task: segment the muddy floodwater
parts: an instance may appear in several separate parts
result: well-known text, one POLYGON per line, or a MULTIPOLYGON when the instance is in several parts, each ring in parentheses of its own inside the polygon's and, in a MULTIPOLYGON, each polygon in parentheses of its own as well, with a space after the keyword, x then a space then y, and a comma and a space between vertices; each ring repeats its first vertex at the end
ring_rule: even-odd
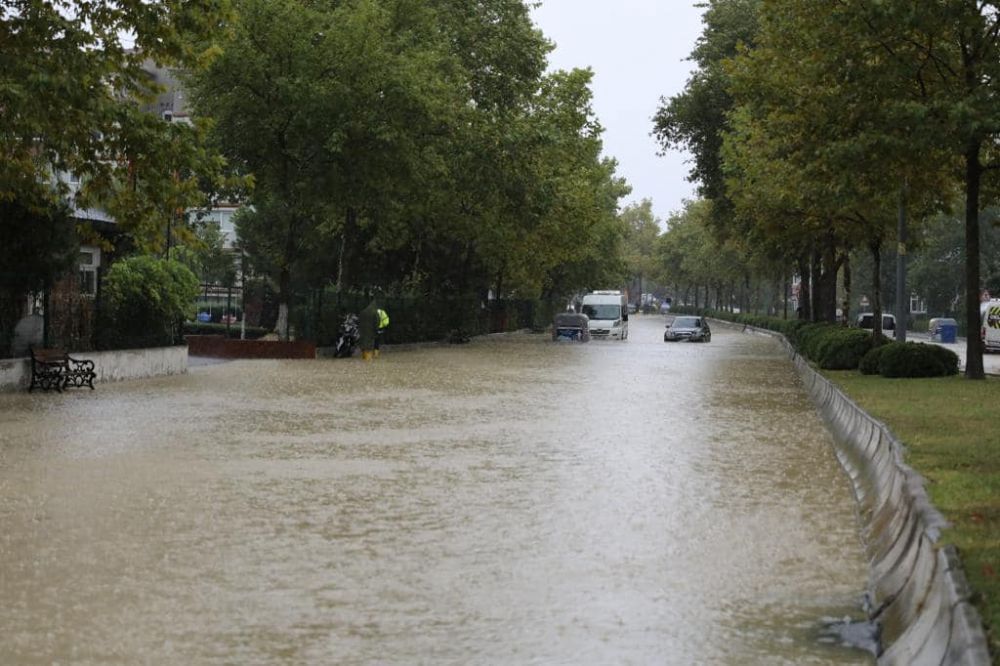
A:
POLYGON ((852 496, 827 434, 780 347, 771 339, 715 328, 711 344, 663 343, 663 318, 635 316, 627 342, 553 343, 544 335, 517 334, 480 338, 466 345, 386 349, 379 360, 243 361, 191 368, 186 376, 124 382, 58 394, 0 393, 0 664, 869 664, 871 655, 839 644, 827 627, 846 618, 859 619, 866 575, 852 496))

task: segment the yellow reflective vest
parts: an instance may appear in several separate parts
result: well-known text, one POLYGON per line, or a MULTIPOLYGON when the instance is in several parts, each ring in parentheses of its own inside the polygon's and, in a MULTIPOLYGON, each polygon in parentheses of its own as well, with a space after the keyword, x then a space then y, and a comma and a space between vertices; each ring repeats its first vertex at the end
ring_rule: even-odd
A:
POLYGON ((387 313, 382 309, 377 309, 378 321, 378 329, 382 329, 386 328, 389 324, 389 317, 387 313))

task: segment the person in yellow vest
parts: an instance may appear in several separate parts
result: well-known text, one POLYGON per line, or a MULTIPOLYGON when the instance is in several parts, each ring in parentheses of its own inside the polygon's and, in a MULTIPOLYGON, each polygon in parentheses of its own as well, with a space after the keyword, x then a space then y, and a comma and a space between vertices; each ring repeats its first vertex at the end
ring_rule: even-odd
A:
POLYGON ((374 357, 378 358, 380 351, 380 345, 381 339, 385 331, 389 324, 389 317, 385 310, 381 308, 377 308, 377 318, 378 316, 377 326, 374 343, 374 357))

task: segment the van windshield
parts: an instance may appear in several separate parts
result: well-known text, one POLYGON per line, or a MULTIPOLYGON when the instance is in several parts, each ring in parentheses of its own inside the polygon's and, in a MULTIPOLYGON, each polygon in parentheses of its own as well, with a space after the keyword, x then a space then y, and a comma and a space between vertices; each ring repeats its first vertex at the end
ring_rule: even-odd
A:
POLYGON ((621 316, 621 306, 614 304, 584 304, 582 308, 583 314, 587 315, 590 319, 603 320, 618 320, 621 316))

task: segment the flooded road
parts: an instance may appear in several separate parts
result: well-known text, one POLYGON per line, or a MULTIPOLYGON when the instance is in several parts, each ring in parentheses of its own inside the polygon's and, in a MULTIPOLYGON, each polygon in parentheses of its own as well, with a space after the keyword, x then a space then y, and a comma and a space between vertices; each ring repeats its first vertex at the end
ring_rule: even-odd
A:
POLYGON ((717 328, 710 344, 664 343, 662 317, 634 317, 627 342, 552 343, 547 336, 519 334, 478 339, 467 345, 386 350, 380 360, 248 361, 194 368, 187 376, 99 385, 97 390, 50 394, 0 394, 0 664, 868 664, 871 656, 823 640, 824 624, 848 616, 858 619, 866 576, 851 493, 816 414, 776 342, 717 328))

